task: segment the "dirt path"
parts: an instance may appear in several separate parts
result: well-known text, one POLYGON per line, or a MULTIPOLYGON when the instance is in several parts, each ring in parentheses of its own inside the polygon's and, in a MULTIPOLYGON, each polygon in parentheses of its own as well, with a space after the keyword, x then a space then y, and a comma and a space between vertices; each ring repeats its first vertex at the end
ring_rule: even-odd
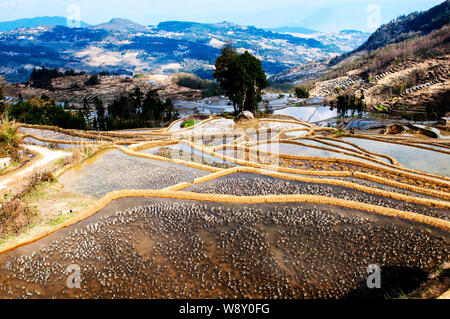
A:
POLYGON ((35 170, 43 169, 51 163, 59 159, 70 156, 71 154, 70 152, 60 151, 55 151, 44 147, 33 145, 21 145, 21 147, 39 155, 29 163, 26 166, 19 170, 7 175, 0 178, 0 194, 18 185, 23 183, 35 170))

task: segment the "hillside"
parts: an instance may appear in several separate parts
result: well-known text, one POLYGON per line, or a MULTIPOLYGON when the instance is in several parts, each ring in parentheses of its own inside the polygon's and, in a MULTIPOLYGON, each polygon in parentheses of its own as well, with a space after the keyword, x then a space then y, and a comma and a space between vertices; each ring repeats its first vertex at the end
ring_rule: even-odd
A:
POLYGON ((109 22, 101 24, 91 27, 91 29, 96 29, 105 30, 109 32, 120 32, 118 33, 127 32, 146 32, 148 31, 148 27, 142 25, 126 19, 114 18, 109 21, 109 22))
POLYGON ((330 61, 330 66, 335 65, 349 56, 363 52, 370 52, 377 49, 392 43, 398 43, 412 37, 425 35, 435 30, 441 29, 445 25, 450 23, 450 1, 447 0, 425 12, 415 12, 408 15, 399 17, 395 20, 385 25, 383 25, 372 34, 367 41, 355 50, 335 58, 330 61))
POLYGON ((321 79, 316 81, 311 92, 312 96, 326 96, 333 100, 338 94, 355 94, 363 97, 371 110, 377 110, 404 118, 421 120, 428 119, 436 119, 450 111, 450 97, 449 93, 450 79, 450 26, 448 25, 440 29, 423 36, 419 36, 396 43, 390 44, 368 53, 360 55, 353 54, 353 59, 347 59, 324 74, 321 79))
POLYGON ((156 26, 144 26, 126 19, 113 19, 106 23, 86 28, 70 28, 61 25, 51 26, 47 25, 29 28, 21 28, 0 33, 0 75, 13 82, 26 81, 33 66, 45 66, 92 72, 107 70, 111 73, 132 75, 138 73, 146 73, 169 74, 179 72, 193 73, 204 78, 211 78, 214 67, 214 62, 224 44, 231 41, 239 52, 249 51, 261 60, 265 71, 268 75, 274 75, 306 62, 332 58, 344 52, 350 51, 367 39, 368 34, 362 33, 323 34, 305 35, 278 33, 250 26, 243 26, 227 22, 209 24, 179 21, 171 21, 163 22, 156 26))

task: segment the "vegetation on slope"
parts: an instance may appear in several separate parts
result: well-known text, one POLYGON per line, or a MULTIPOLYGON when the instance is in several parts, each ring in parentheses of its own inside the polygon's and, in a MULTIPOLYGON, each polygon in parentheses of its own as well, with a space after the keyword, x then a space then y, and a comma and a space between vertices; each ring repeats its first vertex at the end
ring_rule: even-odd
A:
POLYGON ((35 172, 27 181, 22 191, 16 194, 8 194, 1 198, 0 199, 0 242, 11 236, 17 235, 21 233, 26 229, 31 227, 38 216, 38 212, 25 201, 24 198, 36 190, 37 187, 47 182, 51 182, 55 180, 52 174, 46 170, 42 172, 35 172))
POLYGON ((20 138, 18 134, 17 129, 14 124, 7 121, 2 120, 0 123, 0 158, 6 157, 10 157, 14 160, 17 160, 19 156, 19 146, 20 138))
POLYGON ((383 25, 374 32, 365 43, 355 50, 349 53, 340 56, 330 61, 330 66, 336 65, 338 63, 349 56, 362 51, 366 51, 370 52, 389 44, 401 42, 412 37, 414 37, 426 35, 435 30, 437 30, 450 23, 450 1, 447 0, 425 12, 416 12, 412 13, 407 16, 401 16, 387 24, 383 25))
POLYGON ((34 98, 27 101, 20 101, 14 105, 10 105, 8 109, 8 116, 10 120, 14 120, 22 123, 46 125, 56 126, 67 129, 86 129, 86 124, 83 118, 78 114, 74 114, 65 110, 61 106, 56 105, 54 101, 44 95, 39 98, 34 98))
POLYGON ((296 96, 299 98, 309 98, 309 89, 303 86, 298 86, 300 87, 296 87, 295 90, 296 96))
POLYGON ((197 76, 192 74, 184 73, 179 73, 174 76, 174 82, 180 86, 202 91, 202 97, 209 97, 222 95, 225 93, 217 82, 210 80, 204 80, 197 76))
POLYGON ((3 89, 0 85, 0 117, 1 117, 5 110, 4 99, 3 89))
MULTIPOLYGON (((162 126, 176 120, 179 116, 178 112, 175 111, 173 103, 171 99, 167 99, 163 102, 159 96, 157 90, 150 90, 146 93, 141 92, 139 88, 135 88, 133 92, 127 94, 123 94, 110 105, 108 107, 108 116, 106 119, 106 129, 110 130, 146 127, 155 127, 162 126)), ((97 107, 97 114, 101 110, 101 107, 97 107)), ((102 126, 100 122, 98 126, 102 126)))
POLYGON ((425 36, 412 38, 399 43, 391 44, 364 55, 354 61, 348 62, 323 76, 321 80, 330 80, 345 75, 350 71, 358 69, 362 69, 366 72, 367 80, 370 80, 369 76, 381 73, 387 66, 398 64, 405 61, 410 58, 422 55, 433 55, 434 51, 438 51, 440 46, 444 46, 444 51, 450 42, 450 26, 445 26, 441 29, 433 32, 425 36))
POLYGON ((51 90, 53 85, 51 83, 52 79, 65 76, 71 76, 82 75, 86 72, 77 72, 72 69, 61 72, 56 68, 50 69, 43 66, 39 69, 33 68, 29 81, 31 82, 31 86, 44 89, 51 90))

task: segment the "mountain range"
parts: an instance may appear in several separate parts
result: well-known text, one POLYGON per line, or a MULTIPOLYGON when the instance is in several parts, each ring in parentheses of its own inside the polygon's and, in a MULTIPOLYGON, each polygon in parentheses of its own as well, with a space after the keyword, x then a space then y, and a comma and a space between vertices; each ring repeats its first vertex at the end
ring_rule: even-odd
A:
POLYGON ((6 31, 0 32, 0 75, 8 80, 17 82, 26 80, 33 67, 42 65, 66 69, 71 68, 81 71, 96 72, 107 70, 111 73, 122 74, 190 72, 205 78, 211 78, 215 60, 219 55, 222 47, 229 41, 240 52, 248 51, 262 60, 263 67, 268 75, 277 74, 302 63, 332 58, 354 49, 366 40, 370 34, 350 30, 328 34, 302 28, 285 28, 270 30, 224 22, 216 23, 201 23, 182 21, 166 21, 154 26, 145 26, 126 19, 113 19, 109 22, 93 26, 81 22, 81 28, 69 28, 65 18, 57 17, 38 18, 18 20, 0 24, 6 31))
MULTIPOLYGON (((53 17, 44 16, 46 17, 40 17, 20 19, 11 21, 0 22, 0 31, 8 31, 20 28, 32 28, 37 27, 42 25, 55 26, 67 26, 67 18, 55 16, 53 17)), ((90 25, 80 20, 80 27, 85 28, 90 26, 90 25)))

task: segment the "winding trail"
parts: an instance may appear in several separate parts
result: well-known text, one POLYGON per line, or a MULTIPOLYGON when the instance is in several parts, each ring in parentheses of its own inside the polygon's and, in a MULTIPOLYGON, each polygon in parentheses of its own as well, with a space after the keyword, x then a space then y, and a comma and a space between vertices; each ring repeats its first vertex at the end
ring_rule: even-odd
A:
POLYGON ((11 188, 18 184, 23 184, 23 181, 31 176, 35 170, 43 169, 48 165, 56 160, 70 156, 73 153, 64 151, 56 151, 43 147, 35 145, 26 145, 24 144, 20 146, 33 153, 38 154, 32 161, 19 170, 11 173, 1 178, 0 179, 0 194, 11 188))

